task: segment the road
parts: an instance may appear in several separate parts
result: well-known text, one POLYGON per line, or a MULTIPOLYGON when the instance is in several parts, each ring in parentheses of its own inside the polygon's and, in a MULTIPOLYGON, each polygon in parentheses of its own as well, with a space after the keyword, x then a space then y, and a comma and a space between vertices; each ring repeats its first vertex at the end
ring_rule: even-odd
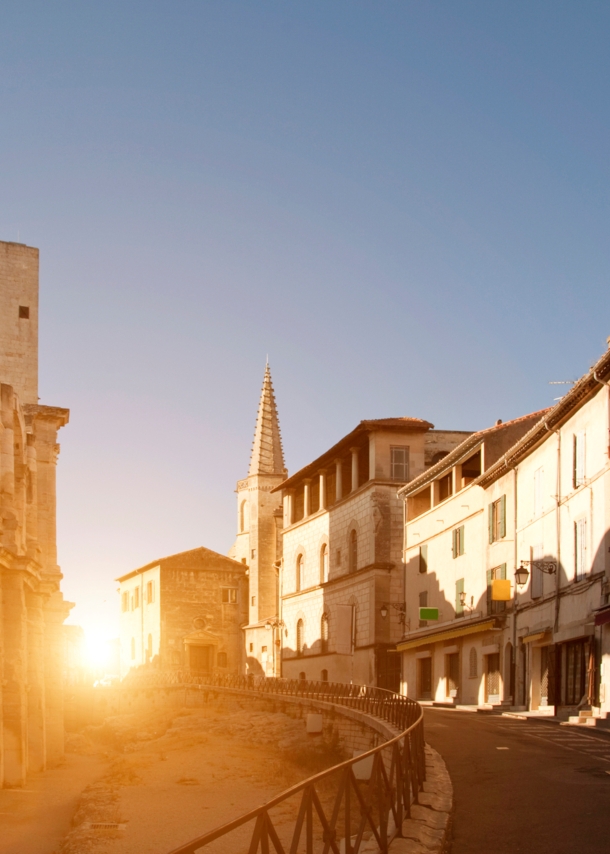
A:
POLYGON ((596 854, 610 848, 610 736, 531 720, 525 721, 451 710, 425 709, 426 740, 443 756, 453 783, 455 805, 452 854, 596 854))

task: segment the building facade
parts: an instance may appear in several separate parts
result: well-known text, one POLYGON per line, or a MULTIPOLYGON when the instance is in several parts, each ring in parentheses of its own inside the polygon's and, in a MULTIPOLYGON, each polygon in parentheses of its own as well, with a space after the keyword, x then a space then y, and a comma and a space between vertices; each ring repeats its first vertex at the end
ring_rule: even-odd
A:
POLYGON ((63 680, 63 623, 72 605, 64 600, 59 586, 62 576, 57 560, 56 531, 56 466, 59 449, 57 433, 68 422, 69 410, 38 404, 38 250, 19 244, 0 242, 0 783, 11 787, 24 785, 28 770, 38 771, 60 760, 64 751, 63 680))
POLYGON ((248 475, 237 483, 237 538, 228 555, 247 567, 249 589, 247 606, 247 619, 244 630, 247 672, 267 676, 279 675, 279 583, 282 525, 282 506, 280 494, 274 491, 287 477, 284 460, 278 414, 269 366, 267 363, 263 382, 248 475))
POLYGON ((243 673, 244 667, 242 626, 247 618, 247 583, 245 566, 225 556, 201 547, 154 561, 119 578, 120 618, 121 679, 133 669, 144 666, 199 675, 243 673))
POLYGON ((276 494, 281 493, 284 507, 279 629, 283 677, 379 685, 392 689, 398 688, 400 660, 392 650, 403 632, 404 598, 402 567, 402 503, 397 496, 397 489, 456 446, 468 433, 433 431, 431 423, 413 418, 391 418, 364 421, 323 455, 276 487, 276 494))
POLYGON ((405 573, 409 614, 408 631, 397 647, 402 653, 403 691, 421 699, 447 703, 504 705, 573 719, 604 718, 610 710, 608 699, 610 672, 610 399, 609 395, 610 353, 606 354, 552 409, 515 422, 529 428, 503 448, 494 460, 488 458, 484 431, 481 471, 470 484, 460 481, 460 466, 474 449, 468 442, 429 474, 435 483, 414 482, 401 491, 406 501, 405 573), (455 492, 437 503, 434 499, 434 488, 451 473, 455 492), (438 607, 437 621, 419 624, 419 606, 438 607))

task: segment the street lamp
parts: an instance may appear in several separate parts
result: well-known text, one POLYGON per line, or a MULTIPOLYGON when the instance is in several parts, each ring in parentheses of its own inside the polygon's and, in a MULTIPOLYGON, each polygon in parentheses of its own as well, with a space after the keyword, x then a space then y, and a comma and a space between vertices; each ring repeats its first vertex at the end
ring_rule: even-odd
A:
POLYGON ((554 574, 557 569, 557 564, 553 561, 541 561, 543 560, 533 561, 521 560, 521 565, 515 570, 515 578, 518 586, 523 586, 527 583, 530 573, 528 569, 529 566, 534 566, 542 572, 548 574, 554 574))
POLYGON ((389 608, 393 608, 394 610, 398 611, 398 619, 400 624, 404 624, 406 615, 406 602, 392 603, 385 602, 381 604, 380 613, 383 619, 387 618, 389 612, 389 608))

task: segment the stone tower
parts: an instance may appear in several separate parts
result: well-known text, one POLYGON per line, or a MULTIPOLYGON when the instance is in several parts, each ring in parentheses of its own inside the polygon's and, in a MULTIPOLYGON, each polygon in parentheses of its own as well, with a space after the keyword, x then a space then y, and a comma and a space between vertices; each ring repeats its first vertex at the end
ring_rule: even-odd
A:
POLYGON ((267 621, 277 621, 279 564, 281 553, 282 506, 280 493, 271 494, 272 490, 283 482, 287 476, 284 460, 276 402, 268 363, 265 371, 257 418, 248 476, 237 483, 238 535, 229 556, 249 566, 248 624, 245 628, 246 658, 249 671, 257 674, 274 675, 279 665, 279 657, 276 653, 277 628, 268 628, 267 621))
POLYGON ((38 287, 39 249, 20 244, 0 241, 0 349, 1 381, 11 386, 23 404, 38 404, 38 287))

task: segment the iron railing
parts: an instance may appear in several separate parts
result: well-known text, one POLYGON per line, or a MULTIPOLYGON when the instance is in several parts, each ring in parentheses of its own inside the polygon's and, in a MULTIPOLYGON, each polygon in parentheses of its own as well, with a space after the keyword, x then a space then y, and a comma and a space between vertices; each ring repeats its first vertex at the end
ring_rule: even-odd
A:
POLYGON ((213 691, 215 687, 277 697, 288 696, 301 697, 352 708, 383 720, 400 730, 398 735, 368 751, 312 776, 288 789, 260 806, 173 850, 170 854, 193 854, 209 845, 215 851, 255 854, 330 854, 357 854, 374 843, 376 850, 386 853, 392 840, 401 835, 403 820, 410 817, 411 803, 416 803, 425 779, 425 753, 422 709, 415 701, 379 688, 349 684, 235 676, 189 677, 170 681, 175 685, 189 685, 213 691), (292 806, 292 818, 287 822, 286 813, 292 806))

